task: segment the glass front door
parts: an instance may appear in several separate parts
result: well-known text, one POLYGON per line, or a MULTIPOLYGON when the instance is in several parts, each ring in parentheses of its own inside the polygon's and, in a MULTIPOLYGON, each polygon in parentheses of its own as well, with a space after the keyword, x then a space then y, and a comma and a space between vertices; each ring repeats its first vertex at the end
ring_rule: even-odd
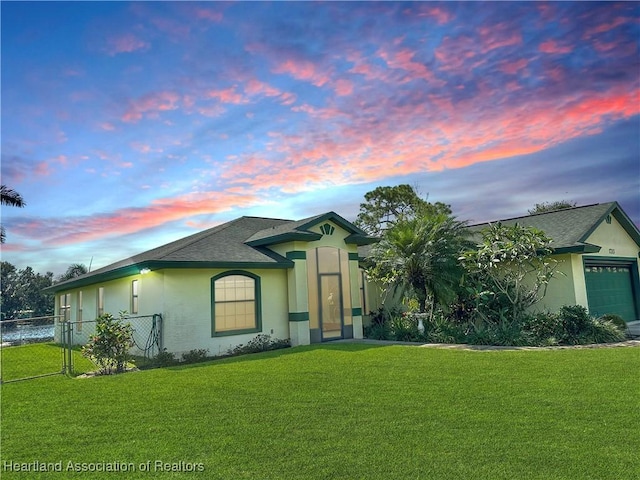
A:
POLYGON ((342 314, 343 310, 342 301, 341 274, 320 274, 320 315, 322 338, 323 340, 338 339, 343 337, 343 318, 342 314))

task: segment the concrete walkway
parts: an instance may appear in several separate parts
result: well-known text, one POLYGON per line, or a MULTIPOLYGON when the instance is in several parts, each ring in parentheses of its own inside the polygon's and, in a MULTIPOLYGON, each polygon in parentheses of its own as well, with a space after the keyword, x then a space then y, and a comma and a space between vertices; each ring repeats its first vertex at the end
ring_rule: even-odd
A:
POLYGON ((516 350, 550 350, 573 349, 598 348, 631 347, 640 347, 640 340, 630 340, 622 342, 579 345, 568 345, 543 347, 525 346, 503 346, 481 345, 457 344, 426 343, 418 342, 406 342, 382 340, 364 339, 342 339, 330 343, 355 343, 385 346, 386 345, 401 345, 425 348, 454 349, 476 351, 493 351, 516 350))

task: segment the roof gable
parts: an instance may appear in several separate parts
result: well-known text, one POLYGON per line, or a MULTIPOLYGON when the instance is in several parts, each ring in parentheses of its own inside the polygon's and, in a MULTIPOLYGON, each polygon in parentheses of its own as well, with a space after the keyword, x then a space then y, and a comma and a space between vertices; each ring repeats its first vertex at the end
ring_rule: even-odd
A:
POLYGON ((331 221, 342 228, 350 234, 345 238, 345 242, 350 244, 363 245, 377 241, 373 237, 369 237, 365 232, 334 212, 329 212, 311 217, 297 221, 294 221, 257 232, 252 237, 247 240, 247 244, 253 246, 263 246, 292 241, 312 241, 319 240, 322 236, 322 234, 309 230, 315 226, 321 224, 330 220, 331 221))
MULTIPOLYGON (((545 232, 546 235, 553 240, 551 245, 556 253, 597 253, 601 247, 588 243, 588 238, 603 221, 610 215, 614 216, 633 240, 640 246, 640 232, 616 201, 608 203, 589 205, 496 221, 506 225, 512 225, 516 224, 527 227, 534 227, 545 232)), ((468 227, 474 231, 478 232, 489 225, 489 222, 468 227)))

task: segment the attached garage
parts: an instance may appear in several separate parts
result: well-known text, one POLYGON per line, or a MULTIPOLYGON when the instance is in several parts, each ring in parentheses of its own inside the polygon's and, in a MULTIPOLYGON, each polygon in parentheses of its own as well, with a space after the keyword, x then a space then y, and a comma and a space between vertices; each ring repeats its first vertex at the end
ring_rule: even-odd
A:
POLYGON ((596 317, 606 314, 616 314, 622 317, 625 321, 630 322, 637 320, 640 316, 637 298, 638 286, 636 281, 638 274, 635 259, 624 259, 618 260, 585 258, 585 279, 589 312, 596 317))
MULTIPOLYGON (((570 208, 509 219, 500 220, 501 224, 534 227, 545 232, 552 240, 551 246, 559 263, 559 273, 548 285, 545 298, 535 306, 536 310, 558 311, 563 305, 581 305, 588 309, 590 314, 597 317, 606 314, 617 314, 625 320, 630 331, 637 328, 640 335, 640 230, 616 202, 570 208)), ((480 224, 470 228, 478 231, 489 224, 480 224)))

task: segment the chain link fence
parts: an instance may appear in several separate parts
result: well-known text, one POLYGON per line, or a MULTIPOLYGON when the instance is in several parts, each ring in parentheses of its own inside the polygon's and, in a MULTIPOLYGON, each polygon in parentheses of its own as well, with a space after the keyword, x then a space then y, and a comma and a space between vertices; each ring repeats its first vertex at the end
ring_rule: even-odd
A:
POLYGON ((63 356, 64 352, 62 347, 55 343, 56 331, 60 324, 55 321, 60 317, 54 315, 50 316, 6 320, 0 321, 0 383, 22 380, 64 373, 63 356))
MULTIPOLYGON (((156 355, 162 351, 162 317, 159 313, 154 315, 126 317, 122 320, 131 325, 133 332, 133 347, 128 351, 137 365, 144 365, 150 362, 156 355)), ((72 374, 81 374, 96 369, 96 366, 85 361, 78 362, 75 353, 80 352, 82 346, 87 344, 95 333, 97 321, 97 320, 77 322, 65 322, 61 324, 60 335, 56 340, 64 346, 64 355, 63 362, 65 372, 72 374)))

